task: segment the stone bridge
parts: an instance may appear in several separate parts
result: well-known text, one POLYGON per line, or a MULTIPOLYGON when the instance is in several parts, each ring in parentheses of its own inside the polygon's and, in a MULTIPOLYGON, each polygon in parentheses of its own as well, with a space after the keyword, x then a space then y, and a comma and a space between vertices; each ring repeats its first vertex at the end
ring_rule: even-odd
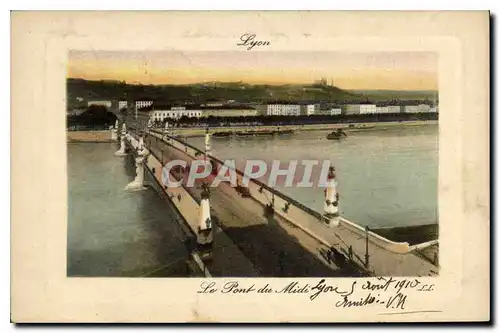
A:
MULTIPOLYGON (((420 255, 417 251, 436 245, 437 241, 411 246, 404 242, 394 242, 358 225, 354 222, 340 217, 337 225, 328 225, 325 221, 323 213, 317 212, 257 180, 251 179, 244 195, 230 184, 222 182, 218 187, 210 189, 208 217, 215 222, 216 227, 231 239, 243 256, 260 276, 432 276, 438 274, 437 262, 432 262, 420 255)), ((145 178, 139 175, 148 169, 172 204, 177 208, 200 245, 200 223, 207 218, 202 207, 203 203, 201 187, 202 181, 197 182, 195 187, 184 187, 172 188, 163 185, 163 166, 171 160, 178 159, 190 162, 201 159, 208 159, 218 167, 224 163, 210 154, 177 139, 162 131, 145 129, 144 125, 140 131, 132 125, 121 132, 121 154, 127 154, 126 147, 140 156, 136 161, 139 183, 145 178)), ((213 261, 219 260, 208 251, 208 261, 204 259, 205 248, 201 250, 194 249, 201 262, 205 262, 204 269, 210 270, 213 261)), ((172 171, 170 175, 178 179, 183 175, 172 171)), ((240 170, 235 170, 240 180, 243 174, 240 170)), ((210 138, 208 134, 207 138, 208 150, 210 138)), ((237 269, 238 263, 233 262, 234 268, 237 269)))

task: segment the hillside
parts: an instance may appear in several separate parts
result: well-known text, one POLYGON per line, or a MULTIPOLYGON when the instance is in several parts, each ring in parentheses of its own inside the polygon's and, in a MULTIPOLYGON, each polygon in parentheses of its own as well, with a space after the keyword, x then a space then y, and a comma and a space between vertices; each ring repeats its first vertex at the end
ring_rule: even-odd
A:
POLYGON ((117 100, 121 99, 132 100, 151 100, 168 103, 179 102, 201 103, 212 100, 234 100, 240 102, 257 102, 278 100, 295 101, 327 101, 364 100, 363 96, 343 90, 333 86, 317 85, 255 85, 238 82, 215 82, 184 85, 134 85, 116 81, 89 81, 82 79, 76 79, 68 78, 67 83, 68 107, 80 107, 87 100, 109 99, 117 100), (81 101, 76 101, 79 96, 81 101))
POLYGON ((438 91, 430 90, 417 91, 401 90, 347 90, 352 94, 364 96, 366 98, 374 101, 385 100, 428 100, 432 101, 438 99, 438 91))

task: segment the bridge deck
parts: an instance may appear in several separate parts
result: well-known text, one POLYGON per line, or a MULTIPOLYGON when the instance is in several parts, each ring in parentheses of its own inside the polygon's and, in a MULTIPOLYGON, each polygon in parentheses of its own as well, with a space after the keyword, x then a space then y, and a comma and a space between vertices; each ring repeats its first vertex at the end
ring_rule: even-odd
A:
MULTIPOLYGON (((211 188, 210 200, 212 217, 216 223, 258 270, 260 276, 346 276, 361 275, 348 267, 341 268, 325 258, 322 254, 326 249, 321 243, 279 217, 265 217, 263 205, 250 198, 244 198, 238 195, 235 190, 227 184, 222 183, 218 188, 211 188)), ((158 156, 163 156, 165 162, 175 159, 191 160, 191 157, 182 152, 167 145, 163 142, 154 139, 147 143, 151 151, 158 156)), ((195 188, 185 188, 196 200, 200 200, 200 181, 195 188)), ((221 255, 230 255, 230 253, 224 253, 221 255)))
MULTIPOLYGON (((278 214, 271 218, 265 216, 262 203, 250 198, 244 198, 237 194, 235 190, 225 183, 211 190, 211 203, 213 214, 221 227, 243 252, 260 270, 264 276, 351 276, 357 273, 350 267, 341 268, 325 257, 325 251, 330 245, 344 251, 351 245, 355 256, 355 260, 358 264, 364 262, 366 242, 364 237, 343 226, 330 228, 323 224, 318 218, 303 211, 296 209, 285 217, 278 214)), ((369 269, 374 275, 409 276, 423 276, 434 275, 438 268, 413 253, 400 254, 389 251, 370 241, 369 246, 370 262, 369 269)), ((164 163, 172 159, 192 160, 193 157, 157 138, 148 139, 148 145, 155 154, 164 158, 164 163)), ((193 197, 199 200, 199 188, 186 188, 193 197)))
MULTIPOLYGON (((215 225, 213 237, 213 254, 214 260, 206 264, 209 272, 212 276, 229 276, 252 277, 259 276, 259 271, 253 265, 238 249, 229 237, 219 228, 215 225)), ((158 185, 165 196, 165 199, 177 209, 182 215, 183 219, 191 233, 188 237, 195 238, 194 233, 197 228, 199 206, 199 202, 193 198, 181 188, 164 188, 161 184, 161 172, 162 168, 158 161, 154 156, 149 156, 147 166, 158 185), (177 199, 177 194, 181 195, 181 200, 177 199)), ((130 144, 133 148, 137 147, 137 142, 133 137, 130 144)))

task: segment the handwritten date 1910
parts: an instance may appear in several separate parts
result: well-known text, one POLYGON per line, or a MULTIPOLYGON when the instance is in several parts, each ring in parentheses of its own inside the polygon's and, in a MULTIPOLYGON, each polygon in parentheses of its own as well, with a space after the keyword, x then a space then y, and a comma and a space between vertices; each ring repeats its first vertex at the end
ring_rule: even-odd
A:
POLYGON ((364 290, 375 291, 384 291, 386 292, 390 289, 396 290, 399 294, 402 290, 409 289, 414 289, 418 291, 434 291, 434 284, 424 284, 417 279, 407 279, 397 280, 392 277, 378 277, 376 281, 367 281, 360 287, 364 290))

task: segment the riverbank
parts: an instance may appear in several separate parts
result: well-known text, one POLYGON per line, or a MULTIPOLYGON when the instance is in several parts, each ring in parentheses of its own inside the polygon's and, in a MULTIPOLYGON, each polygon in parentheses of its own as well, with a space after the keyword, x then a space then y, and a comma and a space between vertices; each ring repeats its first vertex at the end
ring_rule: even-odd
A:
MULTIPOLYGON (((372 231, 392 241, 399 242, 408 242, 411 246, 431 242, 439 239, 439 225, 437 224, 431 224, 416 226, 410 226, 389 228, 375 229, 372 231)), ((439 262, 439 244, 433 244, 433 245, 420 249, 416 249, 414 253, 424 259, 437 266, 439 262)))
MULTIPOLYGON (((210 131, 212 134, 216 132, 223 133, 227 133, 253 131, 289 131, 319 131, 332 130, 340 128, 347 132, 351 132, 371 130, 382 130, 396 127, 407 126, 438 125, 438 120, 426 120, 424 121, 406 121, 402 122, 398 121, 392 122, 355 123, 345 124, 317 124, 295 125, 265 126, 242 126, 210 127, 210 131)), ((198 127, 196 128, 176 128, 171 130, 175 136, 190 137, 199 137, 204 135, 206 129, 203 127, 198 127)))
MULTIPOLYGON (((393 241, 398 242, 404 241, 408 242, 410 246, 420 244, 431 242, 439 239, 439 224, 431 224, 416 226, 411 226, 388 228, 378 229, 372 230, 382 236, 393 241)), ((416 249, 414 253, 424 259, 435 265, 439 265, 439 244, 433 244, 433 245, 420 249, 416 249)))
POLYGON ((438 239, 438 234, 439 224, 426 224, 428 225, 411 226, 388 228, 374 229, 373 231, 378 234, 386 238, 396 242, 407 242, 411 245, 419 244, 438 239))
POLYGON ((71 143, 78 142, 114 142, 114 140, 111 140, 111 131, 107 130, 103 130, 99 131, 67 131, 67 142, 71 143))

